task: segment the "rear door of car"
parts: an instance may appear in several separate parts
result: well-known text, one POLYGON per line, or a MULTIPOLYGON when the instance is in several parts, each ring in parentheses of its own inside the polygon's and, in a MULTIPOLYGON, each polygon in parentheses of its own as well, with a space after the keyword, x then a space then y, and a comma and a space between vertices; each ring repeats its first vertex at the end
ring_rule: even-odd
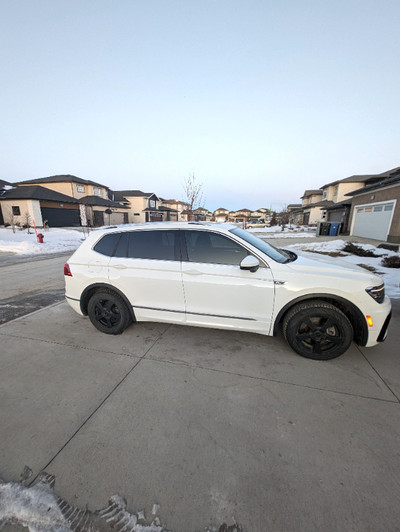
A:
POLYGON ((232 328, 269 334, 273 310, 274 296, 274 285, 271 271, 266 263, 260 262, 260 268, 255 272, 240 269, 240 263, 244 257, 251 253, 248 248, 226 235, 206 230, 184 230, 186 245, 183 256, 182 271, 186 308, 186 319, 188 324, 213 327, 232 328))
POLYGON ((185 321, 185 310, 180 258, 180 246, 179 231, 159 229, 141 229, 121 233, 121 237, 113 256, 109 263, 109 282, 127 296, 134 310, 137 321, 163 321, 181 323, 185 321))

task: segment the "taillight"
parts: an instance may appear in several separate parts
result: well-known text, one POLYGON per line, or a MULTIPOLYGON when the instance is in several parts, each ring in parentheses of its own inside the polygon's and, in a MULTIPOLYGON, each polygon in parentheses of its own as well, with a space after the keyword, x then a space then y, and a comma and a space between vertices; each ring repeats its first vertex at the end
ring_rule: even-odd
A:
POLYGON ((67 276, 72 276, 72 274, 69 266, 66 262, 66 264, 64 264, 64 275, 67 276))

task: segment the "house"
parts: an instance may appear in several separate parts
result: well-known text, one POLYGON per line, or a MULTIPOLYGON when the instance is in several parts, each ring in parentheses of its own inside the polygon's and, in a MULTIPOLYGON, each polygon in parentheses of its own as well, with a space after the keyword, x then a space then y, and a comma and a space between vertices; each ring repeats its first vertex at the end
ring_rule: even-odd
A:
POLYGON ((176 218, 171 217, 171 221, 175 220, 178 221, 187 221, 188 217, 187 212, 190 207, 188 203, 175 199, 171 199, 167 200, 162 198, 162 207, 167 207, 173 211, 176 211, 176 218), (183 214, 185 210, 187 214, 183 214))
POLYGON ((303 222, 304 225, 313 225, 320 221, 321 215, 321 207, 319 204, 322 200, 323 191, 321 189, 315 190, 306 190, 301 198, 302 200, 303 222))
POLYGON ((193 214, 195 221, 207 221, 207 222, 211 221, 213 217, 213 213, 212 213, 205 208, 201 207, 198 208, 193 210, 193 214))
MULTIPOLYGON (((71 175, 56 175, 48 177, 22 181, 15 184, 17 188, 24 188, 37 186, 62 195, 51 206, 45 207, 41 203, 42 219, 47 221, 48 225, 54 227, 76 226, 83 225, 101 226, 105 224, 118 224, 127 222, 126 207, 109 199, 109 188, 98 183, 71 175), (61 197, 67 197, 76 201, 62 201, 61 197), (66 209, 60 205, 66 203, 70 208, 66 209), (77 208, 80 213, 77 221, 76 212, 77 208), (79 205, 72 209, 71 205, 79 205)), ((38 190, 35 194, 43 195, 43 191, 38 190)))
POLYGON ((250 219, 252 212, 250 209, 244 208, 237 211, 231 211, 229 214, 229 221, 231 221, 234 223, 247 223, 250 219))
MULTIPOLYGON (((0 198, 1 200, 1 196, 8 190, 12 188, 11 182, 10 184, 9 182, 2 180, 0 180, 0 198)), ((2 225, 4 224, 4 220, 2 212, 1 203, 0 204, 0 225, 2 225)))
POLYGON ((252 211, 248 220, 249 223, 266 222, 270 221, 271 217, 271 215, 269 209, 264 208, 260 208, 255 211, 252 211))
POLYGON ((80 215, 79 200, 66 195, 38 185, 28 185, 26 186, 16 187, 6 191, 1 197, 1 206, 4 224, 16 225, 21 226, 27 225, 32 226, 34 222, 37 227, 43 227, 44 223, 53 220, 53 214, 56 212, 57 227, 64 226, 80 226, 80 215))
POLYGON ((347 198, 347 194, 364 186, 368 183, 376 181, 376 176, 368 175, 355 175, 332 182, 325 185, 321 188, 323 192, 322 199, 326 202, 331 202, 325 204, 321 211, 321 221, 334 222, 339 222, 341 225, 341 233, 348 233, 349 227, 351 204, 351 200, 347 198))
POLYGON ((222 223, 227 222, 229 217, 229 210, 228 210, 224 208, 217 208, 213 213, 213 215, 215 222, 222 223))
POLYGON ((395 243, 400 243, 400 166, 384 173, 372 176, 366 181, 364 186, 345 194, 351 199, 350 228, 350 234, 355 236, 364 237, 395 243))
POLYGON ((140 223, 162 221, 177 221, 178 211, 163 204, 162 200, 155 193, 146 193, 139 190, 123 190, 121 191, 113 191, 112 196, 114 200, 123 203, 128 209, 128 219, 129 223, 140 223))
POLYGON ((287 211, 289 224, 301 224, 303 221, 303 215, 302 204, 288 204, 286 209, 287 211))

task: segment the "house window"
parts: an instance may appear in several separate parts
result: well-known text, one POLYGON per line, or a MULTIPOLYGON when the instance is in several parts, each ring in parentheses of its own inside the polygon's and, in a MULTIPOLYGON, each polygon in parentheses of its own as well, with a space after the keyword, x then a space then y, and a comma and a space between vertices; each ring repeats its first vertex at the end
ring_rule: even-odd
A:
POLYGON ((323 192, 322 198, 323 200, 327 198, 327 192, 326 188, 323 192))
POLYGON ((149 204, 150 208, 154 208, 156 207, 156 203, 155 200, 151 199, 150 201, 149 199, 149 204))
POLYGON ((81 185, 77 185, 77 192, 82 193, 86 192, 85 191, 85 186, 81 185))
POLYGON ((388 204, 384 206, 384 210, 387 211, 392 211, 393 209, 393 204, 388 204))
POLYGON ((20 207, 18 206, 12 206, 12 214, 18 216, 20 216, 20 207))
POLYGON ((373 212, 381 212, 383 211, 383 207, 382 205, 380 206, 375 206, 373 210, 375 211, 373 212))
POLYGON ((93 194, 96 196, 102 196, 102 189, 97 187, 94 187, 93 190, 93 194))

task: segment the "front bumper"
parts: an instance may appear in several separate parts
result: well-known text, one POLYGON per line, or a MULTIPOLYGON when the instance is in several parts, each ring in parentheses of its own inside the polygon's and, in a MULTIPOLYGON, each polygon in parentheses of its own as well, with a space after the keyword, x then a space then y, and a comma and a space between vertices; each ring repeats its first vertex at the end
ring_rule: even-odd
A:
POLYGON ((379 308, 370 314, 372 318, 373 322, 373 327, 368 327, 368 339, 365 345, 366 347, 370 347, 375 345, 380 342, 382 342, 386 339, 389 325, 391 318, 392 313, 391 310, 391 304, 390 300, 386 295, 384 302, 378 305, 379 308))

